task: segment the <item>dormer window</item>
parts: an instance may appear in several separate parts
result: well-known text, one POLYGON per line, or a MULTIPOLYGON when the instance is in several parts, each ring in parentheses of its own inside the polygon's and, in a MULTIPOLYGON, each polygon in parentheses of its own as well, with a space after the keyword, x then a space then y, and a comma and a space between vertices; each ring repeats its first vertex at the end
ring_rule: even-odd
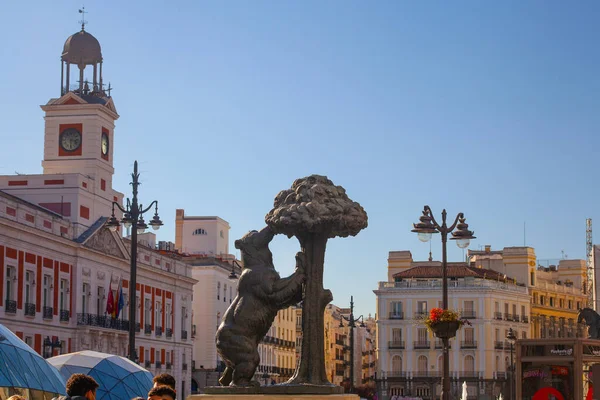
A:
POLYGON ((193 235, 206 235, 207 233, 203 228, 199 228, 195 230, 194 229, 193 235))

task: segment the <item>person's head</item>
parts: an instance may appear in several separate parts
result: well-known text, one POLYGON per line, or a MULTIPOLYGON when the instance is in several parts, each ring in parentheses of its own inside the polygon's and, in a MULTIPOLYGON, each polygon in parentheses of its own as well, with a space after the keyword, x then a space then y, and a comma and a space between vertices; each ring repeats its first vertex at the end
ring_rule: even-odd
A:
POLYGON ((7 400, 26 400, 23 396, 17 395, 12 395, 14 396, 10 396, 7 400))
POLYGON ((163 374, 156 375, 153 379, 154 384, 153 388, 155 388, 159 386, 167 386, 174 390, 175 392, 176 388, 176 383, 175 379, 172 375, 165 373, 161 373, 163 374))
POLYGON ((152 388, 148 394, 148 400, 176 400, 176 394, 174 390, 168 386, 162 385, 152 388))
POLYGON ((66 385, 66 389, 67 395, 71 397, 76 396, 81 396, 85 397, 89 400, 95 400, 96 390, 99 386, 97 382, 91 377, 84 374, 73 374, 67 381, 66 385))

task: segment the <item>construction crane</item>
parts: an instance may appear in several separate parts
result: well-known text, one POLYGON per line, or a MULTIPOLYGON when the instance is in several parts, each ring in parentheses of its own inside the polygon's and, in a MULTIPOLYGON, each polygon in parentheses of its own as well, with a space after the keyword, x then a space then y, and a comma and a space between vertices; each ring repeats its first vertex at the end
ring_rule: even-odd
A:
POLYGON ((594 302, 594 288, 595 274, 594 267, 592 259, 593 255, 592 225, 592 219, 587 217, 586 222, 586 264, 587 280, 586 287, 588 299, 588 306, 596 311, 596 306, 594 302))

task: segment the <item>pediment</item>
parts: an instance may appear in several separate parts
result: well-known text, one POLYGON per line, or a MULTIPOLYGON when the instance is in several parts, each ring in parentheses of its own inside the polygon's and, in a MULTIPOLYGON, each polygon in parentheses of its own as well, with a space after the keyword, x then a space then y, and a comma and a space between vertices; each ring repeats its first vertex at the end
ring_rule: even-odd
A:
POLYGON ((83 99, 74 93, 72 92, 67 92, 66 94, 59 98, 53 101, 52 105, 74 104, 87 104, 87 102, 83 99))
POLYGON ((105 107, 106 107, 112 111, 116 114, 118 115, 118 113, 114 104, 112 97, 106 102, 105 107))
POLYGON ((105 254, 117 257, 123 259, 129 259, 127 250, 126 250, 120 237, 115 232, 111 232, 107 227, 103 226, 88 239, 83 243, 84 247, 101 252, 105 254))

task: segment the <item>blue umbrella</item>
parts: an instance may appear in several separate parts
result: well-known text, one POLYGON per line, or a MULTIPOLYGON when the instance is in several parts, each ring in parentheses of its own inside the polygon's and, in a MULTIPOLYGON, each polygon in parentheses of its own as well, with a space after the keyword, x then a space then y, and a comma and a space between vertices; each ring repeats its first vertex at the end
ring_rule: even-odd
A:
POLYGON ((82 373, 93 377, 99 385, 96 394, 96 400, 129 400, 136 397, 146 397, 153 385, 151 373, 138 365, 123 357, 87 350, 53 357, 47 360, 67 379, 74 373, 82 373))
POLYGON ((28 398, 40 397, 26 391, 41 391, 43 398, 48 399, 60 395, 65 395, 65 379, 58 373, 57 369, 50 364, 6 327, 0 324, 0 390, 4 391, 6 395, 17 393, 21 394, 28 398))

